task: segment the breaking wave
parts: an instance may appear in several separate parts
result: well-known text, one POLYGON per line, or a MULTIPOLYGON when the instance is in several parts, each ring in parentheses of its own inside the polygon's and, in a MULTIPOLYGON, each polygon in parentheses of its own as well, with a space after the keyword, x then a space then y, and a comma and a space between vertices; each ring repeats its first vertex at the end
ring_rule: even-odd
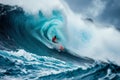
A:
POLYGON ((120 78, 120 69, 119 64, 120 48, 119 50, 120 45, 115 45, 119 43, 120 39, 120 33, 112 27, 108 28, 104 27, 100 27, 98 26, 102 26, 97 24, 92 21, 92 19, 83 19, 82 15, 81 14, 77 14, 72 12, 64 1, 61 1, 55 0, 55 3, 49 3, 50 1, 47 3, 43 0, 34 2, 31 0, 29 4, 36 4, 36 7, 30 6, 26 1, 18 0, 18 2, 13 0, 13 2, 0 1, 0 57, 0 64, 1 62, 0 69, 0 78, 5 80, 16 79, 21 80, 25 79, 48 80, 48 79, 55 80, 59 79, 62 80, 68 79, 69 80, 89 80, 87 79, 94 80, 119 80, 120 78), (57 35, 58 41, 57 39, 57 44, 52 42, 52 38, 57 35), (61 45, 64 46, 64 51, 60 51, 59 48, 61 45), (115 64, 112 63, 115 62, 115 64))

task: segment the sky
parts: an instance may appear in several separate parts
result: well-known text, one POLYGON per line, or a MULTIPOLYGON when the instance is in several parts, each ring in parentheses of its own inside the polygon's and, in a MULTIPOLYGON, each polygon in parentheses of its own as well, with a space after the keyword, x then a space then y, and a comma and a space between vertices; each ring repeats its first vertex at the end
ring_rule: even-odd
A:
POLYGON ((92 18, 92 19, 100 22, 104 24, 113 25, 118 29, 120 29, 120 3, 119 5, 120 1, 120 0, 73 0, 75 1, 71 0, 65 0, 73 11, 77 13, 79 13, 83 14, 87 17, 92 18))

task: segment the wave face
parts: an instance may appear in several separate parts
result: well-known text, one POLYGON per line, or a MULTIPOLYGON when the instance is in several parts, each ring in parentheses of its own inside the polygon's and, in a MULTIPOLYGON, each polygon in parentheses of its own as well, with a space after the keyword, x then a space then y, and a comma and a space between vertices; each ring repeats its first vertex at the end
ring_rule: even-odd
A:
POLYGON ((5 30, 5 35, 11 39, 13 39, 16 43, 17 45, 17 42, 19 46, 26 48, 28 48, 27 44, 32 45, 29 47, 34 46, 36 48, 42 45, 38 45, 40 42, 47 46, 47 47, 52 48, 54 44, 52 42, 52 36, 53 38, 55 34, 59 39, 60 40, 58 40, 61 44, 64 40, 63 41, 64 37, 62 32, 61 34, 62 30, 61 32, 63 25, 64 21, 63 17, 60 12, 56 10, 57 11, 52 11, 52 14, 48 19, 40 10, 37 16, 36 14, 37 17, 36 17, 31 14, 26 14, 23 10, 22 8, 17 8, 16 6, 12 7, 8 6, 10 8, 6 9, 8 10, 2 11, 3 15, 1 15, 1 32, 5 30), (35 43, 33 45, 33 39, 35 43), (7 18, 7 22, 6 20, 7 18))
MULTIPOLYGON (((1 62, 0 69, 0 79, 5 80, 59 80, 111 80, 119 80, 120 78, 120 67, 117 62, 119 59, 115 56, 113 56, 113 59, 109 59, 111 55, 107 57, 109 61, 108 62, 104 62, 105 57, 102 58, 97 56, 98 60, 97 61, 95 57, 91 57, 94 50, 99 52, 98 48, 92 49, 96 46, 91 46, 93 39, 97 41, 95 33, 100 31, 102 30, 98 31, 94 26, 96 26, 91 22, 86 20, 82 20, 80 21, 78 17, 81 17, 79 16, 74 16, 75 14, 68 8, 64 8, 62 4, 61 3, 63 2, 56 1, 57 5, 61 6, 60 8, 53 5, 55 4, 48 5, 49 9, 43 8, 44 6, 40 5, 40 8, 35 8, 31 11, 28 10, 30 9, 23 4, 22 6, 18 3, 12 4, 4 3, 4 0, 0 5, 0 64, 1 62), (52 42, 52 38, 55 34, 56 35, 58 39, 59 44, 55 44, 52 42), (66 51, 59 51, 60 45, 64 46, 65 50, 66 51), (90 30, 89 28, 84 26, 87 24, 92 25, 90 30), (114 61, 115 60, 117 64, 113 64, 111 61, 113 60, 114 61), (77 26, 82 26, 79 28, 75 26, 77 26), (87 53, 85 49, 89 50, 88 51, 87 53), (77 41, 79 37, 80 37, 79 41, 77 41), (88 46, 92 47, 92 48, 88 48, 88 46), (81 22, 80 24, 79 21, 81 22), (82 54, 85 53, 84 55, 82 54), (84 56, 86 57, 81 57, 84 56), (114 59, 116 58, 117 60, 114 59)), ((114 28, 113 30, 109 29, 108 31, 105 29, 106 30, 108 35, 114 33, 114 28)), ((68 7, 65 3, 64 1, 63 4, 67 7, 68 7)), ((113 49, 114 52, 118 51, 120 50, 115 50, 113 49)), ((41 0, 41 1, 44 5, 44 1, 41 0)), ((119 35, 116 31, 115 34, 119 35)), ((104 51, 101 51, 101 55, 102 53, 104 51)), ((106 41, 108 40, 105 37, 106 41)), ((104 32, 103 29, 102 32, 104 32)))

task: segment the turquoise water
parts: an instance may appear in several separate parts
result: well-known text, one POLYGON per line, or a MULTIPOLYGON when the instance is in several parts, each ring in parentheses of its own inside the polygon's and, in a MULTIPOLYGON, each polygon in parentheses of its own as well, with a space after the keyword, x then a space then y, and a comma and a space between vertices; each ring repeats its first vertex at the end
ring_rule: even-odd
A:
MULTIPOLYGON (((66 48, 67 39, 65 35, 66 35, 66 32, 62 32, 64 31, 65 23, 65 18, 63 14, 58 10, 53 10, 51 16, 47 17, 40 10, 38 14, 37 15, 37 19, 35 15, 26 13, 25 12, 22 8, 15 6, 11 6, 0 4, 0 56, 0 79, 3 80, 14 80, 12 79, 21 80, 120 80, 120 66, 109 61, 108 63, 100 61, 97 61, 91 58, 74 55, 75 53, 66 48), (51 40, 55 34, 58 38, 59 43, 65 47, 65 51, 59 51, 57 47, 59 47, 59 45, 53 44, 51 40), (16 8, 15 11, 11 9, 16 8)), ((82 44, 83 45, 87 43, 91 37, 89 33, 84 30, 83 29, 80 33, 81 40, 82 44)))

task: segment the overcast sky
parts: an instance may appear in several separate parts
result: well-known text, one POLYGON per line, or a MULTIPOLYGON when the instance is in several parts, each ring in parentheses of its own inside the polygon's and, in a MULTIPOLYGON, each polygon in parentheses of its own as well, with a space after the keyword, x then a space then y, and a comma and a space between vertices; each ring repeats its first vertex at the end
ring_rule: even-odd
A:
POLYGON ((93 19, 101 21, 103 23, 115 25, 116 27, 120 28, 120 0, 65 0, 69 5, 70 7, 74 12, 81 13, 87 16, 88 17, 92 18, 93 19))

